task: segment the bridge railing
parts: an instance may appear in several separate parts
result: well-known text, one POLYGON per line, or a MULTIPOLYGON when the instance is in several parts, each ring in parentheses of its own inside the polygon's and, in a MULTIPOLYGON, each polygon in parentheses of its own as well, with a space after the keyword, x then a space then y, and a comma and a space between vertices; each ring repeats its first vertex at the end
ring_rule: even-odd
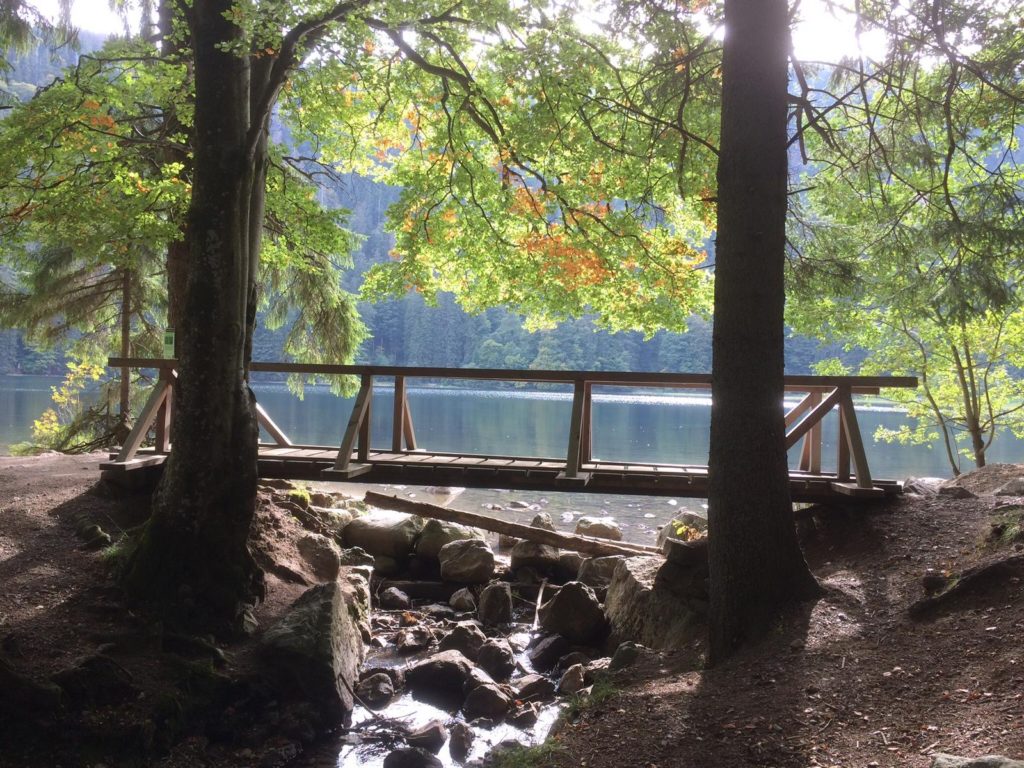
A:
MULTIPOLYGON (((306 364, 277 362, 253 362, 250 370, 257 372, 328 376, 357 376, 361 383, 332 468, 324 477, 347 478, 361 474, 370 460, 370 427, 375 379, 392 379, 394 384, 391 441, 393 454, 418 450, 407 385, 409 380, 468 380, 571 385, 573 393, 565 467, 559 478, 569 485, 588 481, 587 466, 592 464, 592 411, 594 386, 710 390, 711 374, 497 369, 306 364)), ((873 484, 852 395, 878 395, 883 388, 917 387, 917 378, 890 376, 831 376, 791 375, 784 378, 785 391, 803 395, 785 414, 787 450, 802 441, 799 470, 812 475, 822 475, 823 419, 834 410, 838 410, 838 438, 836 442, 835 485, 849 493, 870 491, 873 484)), ((138 459, 137 454, 150 431, 154 434, 155 454, 167 454, 170 449, 170 425, 177 371, 175 359, 110 358, 110 367, 158 369, 155 389, 115 461, 125 465, 150 463, 148 458, 138 459)), ((295 445, 261 406, 257 405, 258 421, 280 448, 295 445)))

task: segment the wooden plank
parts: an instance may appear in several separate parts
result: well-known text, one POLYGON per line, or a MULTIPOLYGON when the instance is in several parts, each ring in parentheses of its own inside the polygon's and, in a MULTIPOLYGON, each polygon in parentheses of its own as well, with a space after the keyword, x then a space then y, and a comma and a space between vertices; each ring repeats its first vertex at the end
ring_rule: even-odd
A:
POLYGON ((458 523, 481 529, 513 536, 543 544, 593 555, 620 555, 635 556, 639 554, 661 554, 657 547, 621 542, 612 542, 607 540, 546 530, 483 515, 435 505, 368 491, 363 498, 368 505, 445 521, 458 523))
POLYGON ((817 405, 812 408, 786 435, 786 450, 790 448, 816 424, 839 402, 841 391, 837 388, 831 392, 817 405))
POLYGON ((852 458, 857 486, 861 488, 869 488, 873 487, 872 479, 859 429, 858 423, 849 388, 841 388, 836 390, 843 393, 840 402, 840 408, 846 423, 846 435, 848 447, 852 458))
POLYGON ((272 419, 260 403, 257 402, 255 406, 259 424, 261 424, 277 445, 286 446, 290 446, 294 444, 272 419))
MULTIPOLYGON (((800 462, 800 468, 815 474, 820 472, 821 464, 821 446, 822 426, 821 419, 811 427, 803 439, 800 462)), ((820 404, 822 398, 820 391, 811 391, 806 398, 812 408, 820 404)))
POLYGON ((401 452, 403 447, 404 428, 406 405, 406 388, 404 376, 396 376, 394 382, 394 394, 392 424, 392 452, 401 452))
POLYGON ((345 469, 338 469, 334 468, 321 470, 319 477, 324 480, 331 481, 335 480, 346 481, 367 474, 373 470, 373 465, 355 464, 348 464, 345 469))
POLYGON ((785 414, 784 423, 787 429, 795 423, 797 419, 809 410, 812 404, 811 399, 813 392, 808 392, 796 405, 785 414))
POLYGON ((567 454, 566 462, 564 466, 564 479, 572 479, 579 473, 582 462, 582 455, 581 442, 583 435, 583 418, 585 407, 586 384, 582 381, 575 381, 574 386, 573 402, 570 420, 567 454))
POLYGON ((592 459, 592 406, 593 402, 592 387, 592 383, 588 381, 584 383, 584 406, 582 420, 581 449, 580 464, 588 462, 592 459))
POLYGON ((132 459, 144 440, 157 414, 164 403, 171 388, 170 380, 161 378, 157 383, 153 392, 144 407, 138 419, 117 456, 117 463, 124 463, 132 459))
POLYGON ((165 462, 167 455, 160 454, 133 458, 125 461, 114 460, 99 463, 99 470, 125 471, 129 471, 146 467, 155 466, 159 465, 165 462))
POLYGON ((853 483, 831 482, 828 486, 834 491, 843 495, 859 498, 877 498, 885 496, 886 492, 882 487, 863 487, 853 483))
POLYGON ((837 480, 844 482, 848 481, 850 477, 850 453, 847 433, 848 429, 846 422, 846 417, 844 411, 840 407, 839 414, 839 423, 837 439, 837 449, 836 476, 837 480))
POLYGON ((369 402, 372 391, 372 378, 367 376, 362 379, 360 389, 355 400, 348 424, 335 462, 334 470, 341 472, 346 471, 351 461, 352 451, 363 424, 369 413, 369 402))

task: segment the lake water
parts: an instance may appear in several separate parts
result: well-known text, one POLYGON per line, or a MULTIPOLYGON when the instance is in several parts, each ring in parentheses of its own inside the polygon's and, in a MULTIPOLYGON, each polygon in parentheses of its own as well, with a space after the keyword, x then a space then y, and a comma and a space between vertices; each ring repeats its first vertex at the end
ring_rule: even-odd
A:
MULTIPOLYGON (((568 388, 541 391, 485 389, 410 388, 409 401, 419 447, 434 451, 530 455, 557 459, 565 457, 572 397, 568 388)), ((596 459, 639 462, 706 463, 710 414, 708 398, 667 393, 627 394, 610 387, 594 387, 593 450, 596 459)), ((302 401, 280 384, 257 382, 254 386, 259 401, 294 443, 339 445, 353 401, 335 396, 324 388, 308 387, 302 401)), ((878 426, 897 427, 906 419, 900 410, 860 403, 858 417, 873 476, 898 480, 910 476, 949 476, 949 470, 940 446, 909 446, 876 442, 871 437, 878 426)), ((633 540, 647 540, 678 506, 674 499, 573 494, 547 494, 547 509, 562 527, 571 527, 573 517, 583 514, 612 513, 631 528, 626 534, 633 540)), ((5 453, 11 444, 30 438, 32 421, 49 405, 50 389, 60 378, 39 376, 0 376, 0 453, 5 453)), ((390 387, 375 388, 371 422, 373 447, 389 447, 393 398, 390 387)), ((990 461, 1020 461, 1024 454, 1024 442, 1002 434, 989 454, 990 461)), ((512 493, 469 490, 460 497, 459 506, 467 509, 510 500, 512 493)), ((824 424, 823 468, 834 468, 837 421, 833 413, 824 424)), ((700 501, 679 499, 678 507, 700 508, 700 501)), ((514 517, 527 520, 533 512, 507 510, 514 517)), ((425 498, 422 489, 400 489, 405 493, 425 498)), ((799 446, 791 452, 792 463, 799 459, 799 446)))

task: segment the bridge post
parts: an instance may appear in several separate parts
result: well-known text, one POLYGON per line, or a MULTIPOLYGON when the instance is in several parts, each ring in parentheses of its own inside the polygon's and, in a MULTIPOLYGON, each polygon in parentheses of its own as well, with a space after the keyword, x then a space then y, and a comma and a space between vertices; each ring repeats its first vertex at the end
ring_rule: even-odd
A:
MULTIPOLYGON (((339 472, 347 471, 351 462, 352 453, 357 438, 364 433, 364 423, 369 424, 370 399, 372 395, 372 376, 365 372, 361 377, 361 384, 342 441, 333 470, 339 472)), ((361 441, 359 459, 363 460, 363 450, 364 446, 368 449, 368 434, 366 439, 361 441)))

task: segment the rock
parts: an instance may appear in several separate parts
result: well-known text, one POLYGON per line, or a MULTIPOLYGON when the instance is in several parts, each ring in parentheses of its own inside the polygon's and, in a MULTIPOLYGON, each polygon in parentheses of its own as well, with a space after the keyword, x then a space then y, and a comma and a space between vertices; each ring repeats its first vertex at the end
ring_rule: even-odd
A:
POLYGON ((628 641, 620 644, 615 651, 608 666, 609 671, 615 671, 629 667, 636 663, 640 656, 643 647, 633 642, 628 641))
POLYGON ((62 689, 68 702, 78 706, 95 705, 110 705, 134 700, 140 692, 133 682, 133 675, 108 656, 101 654, 97 654, 87 658, 75 665, 60 671, 53 675, 51 680, 62 689))
POLYGON ((507 534, 501 533, 498 537, 498 548, 503 550, 510 549, 522 540, 521 539, 507 534))
POLYGON ((620 542, 622 536, 621 526, 611 517, 603 517, 583 516, 578 519, 575 528, 575 533, 579 535, 601 538, 620 542))
POLYGON ((453 593, 449 601, 449 605, 455 610, 461 612, 475 612, 477 607, 475 598, 471 590, 467 588, 462 588, 453 593))
POLYGON ((476 681, 486 682, 486 676, 474 667, 471 661, 457 650, 446 650, 411 666, 406 672, 407 687, 414 697, 428 703, 437 703, 444 707, 460 708, 465 698, 465 689, 476 681))
POLYGON ((416 540, 424 526, 424 521, 419 517, 383 510, 376 510, 351 521, 344 530, 344 540, 348 547, 359 547, 376 556, 386 556, 397 560, 407 557, 412 553, 416 540))
POLYGON ((319 516, 326 526, 330 534, 340 539, 342 538, 345 527, 354 519, 355 515, 352 511, 346 509, 330 508, 316 506, 311 508, 315 512, 319 513, 319 516))
POLYGON ((331 494, 325 492, 315 491, 310 491, 308 495, 310 507, 315 508, 319 507, 323 510, 328 510, 334 506, 335 500, 331 494))
POLYGON ((447 635, 439 642, 439 649, 443 651, 453 650, 461 653, 467 658, 473 661, 477 660, 478 655, 481 648, 488 639, 474 623, 468 622, 461 622, 447 635))
POLYGON ((317 580, 323 582, 336 580, 340 565, 340 555, 338 546, 328 537, 314 533, 307 533, 297 540, 296 547, 317 580))
POLYGON ((655 649, 681 647, 691 640, 702 620, 707 602, 707 583, 706 566, 687 569, 675 564, 643 556, 627 558, 617 566, 605 598, 604 609, 613 633, 616 637, 633 640, 655 649))
POLYGON ((373 562, 374 571, 380 576, 394 576, 402 571, 402 563, 396 558, 384 555, 379 555, 374 557, 373 562))
POLYGON ((525 677, 513 683, 515 689, 517 694, 517 699, 524 701, 542 701, 550 699, 554 697, 556 690, 555 685, 543 675, 534 674, 525 676, 525 677))
POLYGON ((423 749, 435 754, 439 752, 448 737, 448 730, 440 720, 433 720, 407 735, 406 740, 409 746, 423 749))
POLYGON ((58 685, 48 681, 38 682, 16 670, 4 657, 0 655, 0 714, 5 722, 11 722, 38 717, 48 719, 55 716, 62 706, 63 692, 58 685))
POLYGON ((516 544, 512 549, 510 554, 512 570, 517 570, 524 568, 534 568, 547 572, 557 569, 559 565, 559 550, 553 547, 524 540, 516 544))
POLYGON ((515 655, 508 641, 503 639, 490 639, 480 646, 476 659, 477 664, 494 679, 500 681, 506 681, 516 668, 515 655))
POLYGON ((360 547, 354 547, 341 550, 339 557, 339 562, 342 567, 373 566, 375 561, 374 557, 360 547))
POLYGON ((995 496, 1010 496, 1017 497, 1024 496, 1024 478, 1018 477, 1009 481, 995 491, 995 496))
POLYGON ((531 507, 530 503, 517 500, 513 500, 508 503, 507 507, 510 509, 522 510, 523 509, 528 509, 531 507))
POLYGON ((957 499, 963 499, 976 498, 976 495, 966 488, 958 485, 944 485, 938 489, 938 494, 945 497, 957 499))
POLYGON ((479 604, 478 617, 485 626, 496 626, 510 623, 512 619, 512 600, 510 584, 503 582, 492 582, 483 589, 479 597, 479 604))
POLYGON ((560 670, 564 672, 570 667, 576 664, 586 665, 590 663, 591 659, 588 655, 580 651, 573 651, 560 658, 556 665, 556 669, 560 670))
POLYGON ((569 651, 569 642, 563 637, 559 635, 553 635, 541 640, 529 651, 528 656, 534 668, 542 672, 552 669, 560 658, 569 651))
POLYGON ((506 718, 515 727, 523 730, 527 730, 533 727, 537 722, 539 718, 539 707, 536 703, 530 702, 526 702, 514 712, 506 718))
POLYGON ((395 587, 389 587, 380 593, 378 600, 380 607, 391 610, 407 610, 411 605, 409 597, 403 592, 395 587))
POLYGON ((450 606, 442 604, 430 604, 420 608, 421 612, 432 619, 443 620, 453 620, 457 614, 450 606))
POLYGON ((486 583, 494 574, 495 559, 493 553, 485 542, 480 539, 473 538, 451 542, 443 546, 439 553, 442 580, 463 583, 486 583))
POLYGON ((483 533, 476 529, 454 523, 430 519, 425 524, 420 534, 416 547, 416 555, 433 560, 438 560, 440 550, 446 545, 454 541, 474 539, 483 541, 483 533))
POLYGON ((493 718, 500 718, 508 711, 513 701, 496 683, 488 683, 476 687, 467 695, 463 708, 465 716, 471 720, 478 717, 493 718))
POLYGON ((363 679, 356 688, 356 693, 360 701, 371 709, 377 709, 382 708, 388 704, 395 694, 394 684, 390 676, 383 672, 378 672, 363 679))
POLYGON ((585 677, 585 681, 588 686, 593 684, 598 678, 605 677, 609 673, 610 661, 609 657, 603 657, 592 661, 584 665, 585 677))
POLYGON ((564 695, 571 695, 577 693, 585 687, 585 672, 583 664, 575 664, 567 669, 560 679, 557 686, 557 693, 564 695))
POLYGON ((554 531, 556 530, 551 517, 547 512, 538 512, 532 519, 530 525, 532 527, 550 531, 554 531))
POLYGON ((299 697, 314 704, 329 722, 344 722, 353 707, 352 693, 363 656, 363 635, 369 633, 368 618, 370 609, 368 584, 359 574, 348 571, 341 573, 338 581, 315 586, 307 590, 260 639, 260 649, 264 662, 263 669, 274 688, 286 695, 299 697))
POLYGON ((924 496, 933 496, 937 494, 945 480, 937 477, 923 477, 921 478, 909 477, 903 481, 903 489, 904 493, 924 496))
POLYGON ((693 511, 681 511, 670 522, 659 529, 656 545, 661 548, 666 540, 670 539, 677 540, 686 540, 694 538, 695 533, 706 533, 708 525, 706 516, 693 511))
POLYGON ((579 553, 573 552, 560 552, 558 569, 560 577, 570 581, 578 580, 580 568, 585 560, 579 553))
POLYGON ((451 725, 450 732, 449 751, 452 757, 458 761, 464 761, 470 753, 475 736, 473 729, 462 721, 456 721, 451 725))
POLYGON ((444 768, 442 761, 426 750, 415 747, 404 747, 392 751, 385 758, 383 762, 383 768, 444 768))
POLYGON ((610 583, 615 570, 619 563, 625 560, 624 556, 614 556, 592 557, 584 559, 578 573, 578 581, 595 589, 606 589, 610 583))
POLYGON ((540 624, 546 631, 564 636, 570 643, 585 644, 596 644, 605 638, 608 629, 606 620, 600 604, 592 588, 580 582, 568 582, 553 597, 541 606, 539 612, 540 624))
POLYGON ((936 753, 932 755, 932 768, 1024 768, 1024 761, 1012 759, 996 755, 972 758, 955 756, 943 753, 936 753))
POLYGON ((429 648, 434 639, 432 632, 426 625, 417 625, 416 626, 408 627, 402 629, 396 634, 395 641, 397 649, 401 654, 409 654, 418 652, 429 648))

